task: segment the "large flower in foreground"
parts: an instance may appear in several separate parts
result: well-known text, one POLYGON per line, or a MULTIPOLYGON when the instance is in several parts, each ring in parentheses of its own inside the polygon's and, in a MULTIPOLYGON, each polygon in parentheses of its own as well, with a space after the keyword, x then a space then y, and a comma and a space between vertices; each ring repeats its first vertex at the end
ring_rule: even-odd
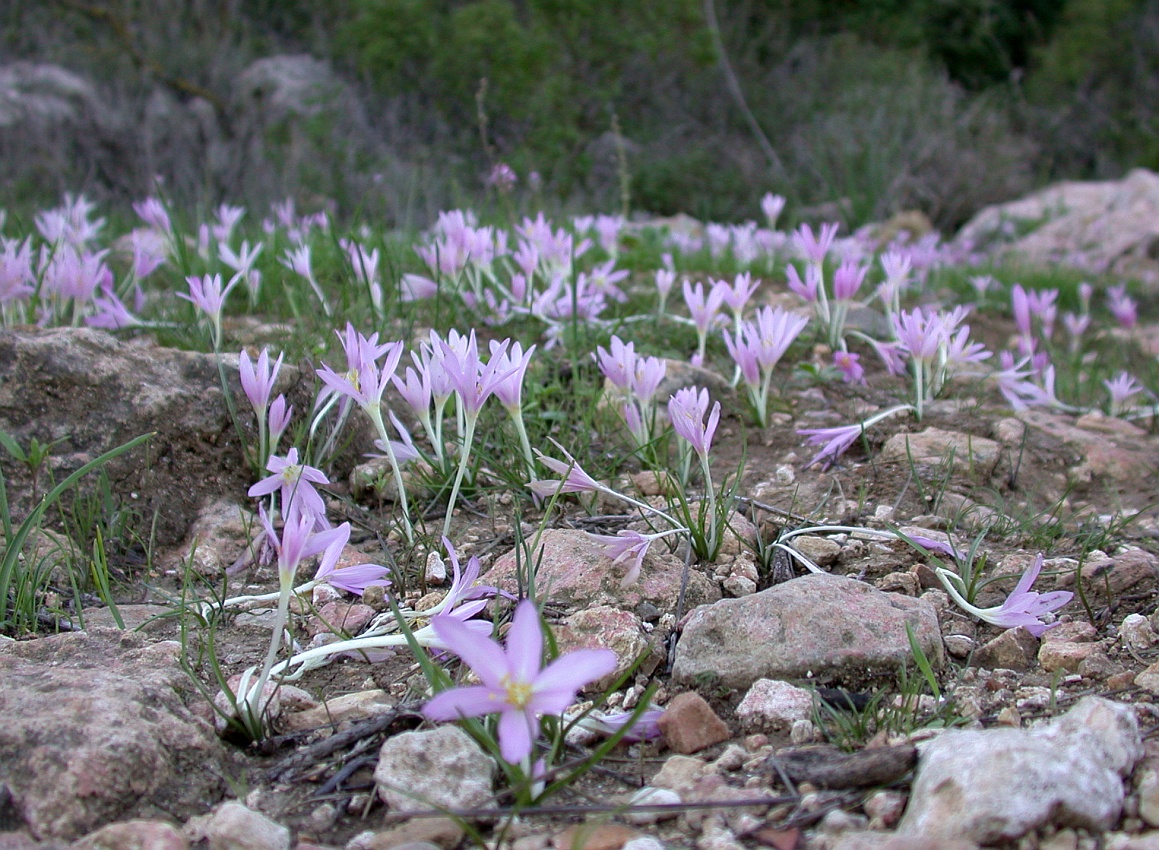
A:
POLYGON ((520 763, 531 756, 539 730, 539 717, 545 714, 558 715, 571 705, 582 687, 612 672, 616 665, 616 654, 604 649, 586 649, 567 653, 541 669, 544 638, 537 609, 529 599, 518 604, 505 650, 491 638, 482 638, 459 621, 444 615, 432 618, 431 624, 439 638, 472 669, 483 684, 450 689, 435 696, 423 707, 423 714, 430 720, 445 721, 500 713, 498 732, 501 756, 510 763, 520 763))

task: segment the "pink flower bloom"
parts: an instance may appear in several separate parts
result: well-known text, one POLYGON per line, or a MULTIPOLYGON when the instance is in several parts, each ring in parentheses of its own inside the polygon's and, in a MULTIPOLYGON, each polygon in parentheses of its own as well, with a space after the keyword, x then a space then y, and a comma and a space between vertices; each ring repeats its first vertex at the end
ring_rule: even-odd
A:
POLYGON ((171 228, 169 216, 164 204, 158 199, 154 197, 148 197, 132 204, 132 208, 145 224, 154 229, 167 233, 171 228))
POLYGON ((269 440, 269 451, 275 452, 279 440, 288 426, 292 416, 293 406, 288 406, 284 395, 279 394, 270 405, 268 416, 269 440))
POLYGON ((860 288, 868 271, 868 266, 860 266, 849 260, 845 260, 835 271, 832 284, 834 298, 839 301, 852 299, 860 288))
POLYGON ((32 250, 30 240, 26 238, 21 244, 13 240, 2 240, 3 250, 0 254, 0 304, 21 300, 30 296, 35 290, 33 284, 35 276, 32 270, 32 250))
POLYGON ((1108 308, 1121 327, 1128 329, 1134 327, 1137 322, 1137 305, 1134 299, 1126 294, 1126 284, 1108 287, 1107 294, 1108 308))
MULTIPOLYGON (((643 712, 621 740, 629 742, 638 742, 658 739, 662 736, 658 721, 665 711, 660 708, 650 708, 643 712)), ((633 712, 623 712, 590 717, 591 725, 608 736, 615 734, 632 720, 633 712)))
POLYGON ((943 585, 950 591, 956 602, 971 614, 1002 628, 1024 628, 1037 638, 1051 627, 1040 620, 1042 616, 1067 604, 1073 598, 1073 593, 1066 591, 1039 593, 1030 589, 1040 572, 1044 562, 1043 554, 1039 554, 1020 579, 1017 585, 1001 606, 984 609, 978 608, 965 602, 952 581, 943 580, 943 585))
POLYGON ((816 429, 798 429, 797 434, 808 437, 806 442, 813 445, 825 443, 820 452, 804 465, 806 469, 819 462, 822 462, 822 469, 826 469, 830 466, 861 437, 864 429, 862 425, 858 423, 853 425, 816 429))
POLYGON ((842 372, 843 380, 847 383, 864 385, 866 382, 864 376, 864 368, 859 364, 860 354, 837 350, 834 354, 834 366, 842 372))
POLYGON ((930 361, 937 353, 939 345, 944 337, 945 328, 940 314, 935 312, 928 315, 922 312, 918 307, 908 313, 903 311, 892 317, 894 332, 900 348, 912 358, 922 361, 930 361))
POLYGON ((243 241, 238 251, 234 252, 227 242, 221 242, 218 246, 218 257, 221 262, 235 272, 243 276, 248 276, 253 269, 253 265, 263 249, 263 244, 259 242, 251 248, 248 241, 243 241))
POLYGON ((628 563, 629 568, 621 582, 622 588, 633 584, 639 576, 645 556, 652 542, 657 539, 657 535, 645 535, 635 530, 620 530, 615 536, 591 534, 587 535, 600 546, 605 556, 611 559, 613 563, 628 563))
POLYGON ((502 343, 493 340, 490 342, 491 360, 498 373, 505 373, 505 377, 499 380, 494 387, 494 394, 507 411, 521 410, 521 399, 524 377, 536 347, 534 344, 525 352, 519 342, 512 343, 509 349, 505 350, 502 343))
POLYGON ((403 348, 402 342, 378 344, 378 333, 373 334, 368 338, 359 333, 348 322, 343 340, 348 367, 347 373, 340 375, 325 364, 316 372, 325 385, 318 396, 316 405, 321 406, 330 395, 345 396, 368 412, 380 407, 382 394, 394 376, 403 348), (377 359, 385 354, 383 365, 379 368, 377 359))
POLYGON ((422 300, 433 297, 438 293, 438 284, 426 277, 411 273, 403 274, 400 284, 400 297, 403 302, 422 300))
POLYGON ((756 312, 756 334, 758 361, 763 369, 770 370, 777 364, 792 343, 808 324, 808 319, 795 313, 780 308, 764 307, 756 312))
POLYGON ((706 458, 719 421, 721 408, 719 402, 714 403, 706 425, 703 418, 709 409, 709 395, 707 389, 698 390, 692 386, 677 391, 669 400, 669 415, 673 428, 693 449, 702 460, 706 458))
POLYGON ((540 497, 549 498, 557 493, 595 492, 604 488, 585 471, 566 450, 556 444, 567 460, 565 462, 549 457, 538 451, 536 453, 540 462, 553 472, 564 477, 560 480, 538 480, 529 482, 528 487, 540 497))
POLYGON ((247 351, 241 350, 239 358, 239 374, 242 387, 259 420, 265 416, 273 386, 276 382, 285 354, 281 353, 271 368, 267 349, 263 347, 255 366, 247 351))
POLYGON ((1111 415, 1119 415, 1130 406, 1128 403, 1131 397, 1143 391, 1144 387, 1132 376, 1125 371, 1121 371, 1114 379, 1107 379, 1102 382, 1109 393, 1111 401, 1111 415))
POLYGON ((349 525, 346 524, 345 538, 339 528, 317 531, 312 516, 305 514, 285 518, 281 536, 277 534, 264 508, 259 507, 259 520, 263 528, 266 540, 273 548, 277 556, 280 579, 284 585, 292 582, 299 566, 303 560, 333 548, 335 562, 349 535, 349 525))
POLYGON ((339 567, 338 562, 349 539, 351 527, 348 521, 329 531, 316 534, 317 539, 328 535, 328 541, 314 577, 314 581, 323 581, 338 589, 357 595, 362 596, 367 588, 373 586, 389 587, 391 582, 385 578, 389 572, 388 568, 373 563, 352 564, 339 567))
POLYGON ((85 319, 85 323, 90 327, 109 329, 119 329, 137 326, 142 324, 140 320, 130 312, 126 306, 114 293, 94 296, 92 304, 96 312, 85 319))
POLYGON ((270 456, 266 469, 273 474, 255 484, 247 491, 250 497, 257 498, 279 490, 284 520, 288 525, 296 518, 304 515, 311 517, 311 522, 325 525, 325 503, 315 488, 315 484, 329 484, 329 480, 321 470, 299 463, 297 447, 292 447, 284 458, 270 456))
POLYGON ((211 275, 206 274, 200 278, 192 276, 186 278, 189 288, 189 296, 178 292, 178 297, 188 300, 205 313, 209 317, 216 327, 220 325, 221 315, 225 300, 241 278, 235 276, 223 290, 221 274, 211 275))
POLYGON ((736 315, 742 314, 748 301, 760 283, 752 281, 750 273, 744 273, 736 276, 731 285, 725 281, 718 281, 713 284, 714 290, 719 288, 722 302, 736 315))
POLYGON ((762 212, 765 216, 769 229, 775 229, 777 220, 784 208, 787 200, 782 196, 776 195, 772 193, 766 193, 762 198, 760 204, 762 212))
POLYGON ((472 669, 482 685, 455 688, 438 694, 424 705, 423 713, 429 720, 444 721, 500 713, 498 732, 501 756, 510 763, 517 764, 531 757, 539 731, 539 717, 544 714, 559 715, 573 703, 580 688, 613 672, 617 662, 614 652, 601 649, 578 650, 561 656, 542 669, 544 638, 538 612, 531 600, 524 600, 517 607, 505 650, 492 639, 480 637, 459 621, 444 615, 432 618, 432 626, 440 639, 472 669))
POLYGON ((602 346, 597 346, 596 357, 599 366, 603 374, 612 384, 621 389, 628 390, 635 374, 637 357, 634 348, 634 343, 625 343, 613 334, 609 344, 609 349, 605 350, 602 346))
POLYGON ((637 357, 634 372, 631 379, 629 389, 634 394, 641 405, 649 404, 666 376, 667 368, 666 362, 656 357, 637 357))
POLYGON ((818 266, 811 265, 807 266, 805 279, 803 283, 795 266, 788 264, 786 271, 788 288, 808 302, 812 303, 817 301, 819 288, 821 284, 821 272, 818 266))
POLYGON ((817 236, 815 237, 812 230, 808 224, 801 224, 794 236, 794 240, 798 248, 809 262, 816 265, 822 264, 831 247, 840 224, 836 223, 827 223, 821 225, 817 236))
POLYGON ((472 329, 464 347, 455 346, 442 341, 442 362, 448 378, 459 398, 467 417, 477 416, 483 405, 501 383, 508 379, 519 367, 511 367, 504 356, 511 341, 505 340, 493 349, 489 361, 485 366, 479 359, 475 333, 472 329))
POLYGON ((706 296, 703 283, 697 282, 694 287, 689 281, 685 281, 683 285, 684 298, 694 324, 701 335, 706 334, 718 317, 723 301, 723 292, 715 287, 711 288, 706 296))

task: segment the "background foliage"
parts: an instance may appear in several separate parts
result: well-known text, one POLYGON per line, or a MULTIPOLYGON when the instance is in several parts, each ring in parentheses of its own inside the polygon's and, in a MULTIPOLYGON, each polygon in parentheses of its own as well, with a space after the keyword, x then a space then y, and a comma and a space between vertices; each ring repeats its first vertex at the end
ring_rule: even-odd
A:
MULTIPOLYGON (((842 217, 850 226, 916 207, 950 230, 986 203, 1003 200, 1054 179, 1116 177, 1132 166, 1159 167, 1155 106, 1159 101, 1159 0, 714 0, 724 55, 736 72, 747 106, 775 153, 770 160, 728 88, 702 0, 347 0, 48 0, 39 4, 0 0, 0 45, 9 59, 57 63, 99 81, 119 109, 148 98, 159 85, 183 103, 197 96, 217 105, 228 103, 231 82, 251 60, 278 53, 308 53, 326 62, 352 84, 381 148, 276 185, 305 201, 322 196, 337 199, 342 214, 374 210, 377 195, 408 198, 386 207, 387 217, 424 225, 439 207, 482 202, 487 171, 500 160, 513 167, 521 180, 512 204, 609 211, 620 208, 625 170, 634 211, 734 220, 758 217, 758 198, 768 190, 787 195, 791 218, 842 217)), ((144 193, 151 175, 111 176, 91 167, 52 181, 3 183, 7 194, 57 193, 65 187, 110 195, 144 193)), ((172 180, 171 188, 206 203, 258 201, 254 189, 238 180, 172 180)))

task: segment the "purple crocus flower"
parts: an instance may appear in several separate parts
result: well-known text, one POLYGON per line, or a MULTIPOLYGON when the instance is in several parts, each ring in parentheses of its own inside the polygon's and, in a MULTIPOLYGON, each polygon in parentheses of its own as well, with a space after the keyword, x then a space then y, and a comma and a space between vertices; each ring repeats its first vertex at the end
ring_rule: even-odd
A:
POLYGON ((955 579, 960 582, 959 578, 954 574, 939 568, 936 572, 944 587, 957 604, 969 613, 985 621, 1002 628, 1013 628, 1022 627, 1038 638, 1052 626, 1042 622, 1041 617, 1067 604, 1073 598, 1073 592, 1059 591, 1040 593, 1030 590, 1042 568, 1045 557, 1040 553, 1030 567, 1024 572, 1015 588, 1002 605, 983 609, 973 605, 965 600, 955 583, 955 579))
POLYGON ((669 400, 669 415, 673 428, 679 436, 686 440, 703 462, 707 457, 720 417, 721 407, 719 402, 715 403, 709 413, 709 397, 707 389, 698 390, 692 386, 677 391, 669 400), (706 413, 710 414, 706 424, 704 418, 706 413))
POLYGON ((391 583, 386 577, 390 569, 377 564, 367 563, 337 566, 349 538, 351 528, 348 522, 340 525, 328 532, 323 532, 315 535, 320 538, 324 535, 333 535, 322 555, 314 580, 323 581, 338 589, 357 595, 362 596, 367 588, 373 586, 389 587, 391 583))
POLYGON ((506 650, 491 638, 482 638, 459 621, 445 615, 432 618, 432 626, 439 638, 471 668, 482 684, 451 689, 434 696, 423 708, 424 715, 430 720, 443 721, 500 713, 498 728, 500 754, 508 763, 517 764, 529 760, 539 733, 539 717, 544 714, 559 715, 572 704, 581 688, 611 673, 617 664, 615 653, 605 649, 583 649, 564 654, 543 669, 542 664, 544 637, 538 611, 530 600, 524 600, 517 606, 511 629, 508 633, 506 650))
POLYGON ((813 265, 807 265, 804 282, 800 277, 795 266, 789 264, 786 269, 787 281, 788 288, 808 302, 813 303, 817 301, 819 289, 821 285, 821 276, 820 267, 813 265))
POLYGON ((1120 414, 1130 406, 1128 403, 1131 397, 1143 391, 1144 387, 1132 376, 1125 371, 1121 371, 1114 379, 1105 379, 1103 383, 1109 393, 1111 402, 1111 414, 1116 416, 1120 414))
POLYGON ((635 374, 637 357, 634 348, 634 343, 625 343, 617 336, 613 335, 609 343, 609 349, 605 349, 601 346, 597 346, 596 359, 603 374, 612 384, 621 389, 628 390, 635 374))
POLYGON ((259 420, 264 418, 269 404, 269 400, 283 361, 284 353, 280 353, 277 359, 271 367, 268 350, 264 347, 258 357, 256 366, 244 348, 239 354, 239 375, 242 387, 259 420))
POLYGON ((540 463, 557 474, 564 477, 560 480, 538 480, 529 482, 528 487, 537 495, 543 498, 549 498, 557 493, 595 492, 604 488, 585 471, 566 450, 556 444, 567 460, 562 461, 549 457, 538 451, 536 453, 540 463))
POLYGON ((842 374, 843 380, 847 383, 864 385, 866 382, 864 376, 864 369, 859 362, 860 358, 859 354, 846 351, 836 351, 834 355, 834 365, 842 374))
POLYGON ((703 283, 697 282, 694 287, 687 279, 683 285, 683 294, 691 317, 700 335, 706 334, 719 315, 723 302, 723 291, 714 286, 710 288, 706 294, 703 283))
POLYGON ((832 284, 834 298, 839 301, 852 299, 860 288, 868 271, 868 266, 860 266, 849 260, 845 260, 835 271, 832 284))
MULTIPOLYGON (((658 739, 662 735, 658 722, 665 710, 661 708, 651 707, 643 712, 620 740, 628 742, 638 742, 658 739)), ((593 715, 581 722, 581 725, 590 725, 599 731, 609 736, 615 734, 632 720, 634 712, 622 712, 599 716, 593 715)))
POLYGON ((839 223, 824 223, 820 227, 816 237, 808 224, 801 224, 794 236, 794 241, 801 252, 811 264, 821 265, 829 251, 839 227, 839 223))
POLYGON ((295 517, 309 516, 315 524, 325 526, 325 503, 315 488, 315 484, 329 484, 329 480, 321 470, 299 463, 298 448, 292 447, 283 458, 271 455, 265 468, 273 474, 254 484, 248 491, 249 497, 256 498, 271 494, 279 489, 285 523, 290 524, 295 517))
POLYGON ((639 576, 645 556, 652 542, 657 539, 656 535, 646 535, 634 530, 620 530, 616 536, 589 534, 589 537, 601 547, 603 554, 617 564, 627 562, 629 566, 621 584, 625 587, 633 583, 639 576))
POLYGON ((1126 294, 1126 283, 1114 286, 1108 287, 1107 292, 1108 308, 1121 327, 1128 329, 1134 327, 1137 322, 1137 305, 1134 299, 1126 294))
POLYGON ((269 444, 269 451, 276 452, 280 438, 288 426, 292 416, 293 406, 288 406, 284 395, 279 394, 270 405, 268 414, 269 444))
POLYGON ((142 325, 141 320, 132 314, 121 300, 114 292, 107 294, 94 296, 92 304, 95 310, 94 314, 85 318, 85 323, 90 327, 109 329, 120 329, 142 325))
POLYGON ((490 342, 491 360, 497 372, 506 375, 494 385, 493 393, 507 411, 517 411, 521 409, 522 387, 526 371, 536 348, 533 344, 525 353, 519 342, 511 343, 510 348, 505 350, 503 344, 493 340, 490 342))
POLYGON ((797 433, 808 438, 806 442, 813 445, 824 444, 823 448, 805 465, 805 469, 819 462, 823 464, 822 469, 826 469, 830 466, 859 439, 863 432, 863 426, 859 423, 854 425, 814 429, 798 429, 797 433))

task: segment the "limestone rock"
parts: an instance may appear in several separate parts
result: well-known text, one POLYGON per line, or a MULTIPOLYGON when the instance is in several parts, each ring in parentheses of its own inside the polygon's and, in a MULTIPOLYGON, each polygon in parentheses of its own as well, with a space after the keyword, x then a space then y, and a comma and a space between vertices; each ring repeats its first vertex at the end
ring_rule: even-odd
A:
MULTIPOLYGON (((58 479, 103 453, 145 433, 156 432, 146 444, 113 460, 105 467, 116 496, 148 518, 157 510, 156 543, 163 548, 180 544, 202 505, 219 499, 222 493, 244 493, 253 482, 222 394, 217 363, 211 355, 168 349, 142 342, 126 343, 103 331, 79 328, 41 329, 0 329, 0 427, 24 445, 34 435, 43 442, 68 437, 53 451, 58 479)), ((234 398, 242 398, 235 356, 222 355, 234 398)))
POLYGON ((1019 671, 1026 671, 1031 667, 1039 650, 1039 641, 1024 628, 1008 629, 979 648, 972 658, 973 665, 990 669, 1005 669, 1019 671))
POLYGON ((786 682, 759 678, 750 688, 736 710, 737 718, 746 729, 789 729, 796 720, 812 718, 813 697, 811 692, 786 682))
MULTIPOLYGON (((638 580, 624 589, 619 586, 627 568, 612 563, 584 531, 566 529, 548 529, 541 535, 539 548, 531 556, 533 564, 542 555, 536 577, 538 596, 549 601, 580 607, 603 604, 632 610, 642 602, 654 604, 663 612, 674 611, 678 597, 684 568, 683 561, 666 552, 661 544, 652 546, 645 560, 638 580)), ((510 592, 517 591, 517 554, 513 551, 498 559, 486 576, 486 581, 510 592)), ((690 570, 686 608, 720 599, 719 589, 697 570, 690 570)), ((525 569, 527 561, 521 557, 520 561, 525 569)))
POLYGON ((453 809, 469 808, 483 804, 491 797, 495 764, 467 733, 455 726, 445 725, 432 730, 406 732, 389 738, 382 746, 374 776, 379 795, 395 813, 422 811, 434 807, 453 809))
POLYGON ((943 647, 935 610, 929 601, 883 592, 856 580, 828 575, 807 575, 740 599, 728 599, 696 609, 689 617, 678 645, 673 673, 676 682, 692 683, 701 674, 715 674, 727 687, 746 688, 758 679, 841 678, 862 678, 891 672, 912 658, 905 627, 908 622, 930 662, 939 667, 943 660, 943 647))
POLYGON ((923 746, 907 812, 899 825, 899 833, 930 839, 966 838, 984 844, 1016 839, 1032 830, 1050 823, 1099 831, 1109 828, 1119 818, 1124 797, 1123 777, 1129 774, 1144 750, 1133 708, 1092 696, 1080 700, 1067 714, 1032 729, 1003 728, 946 732, 923 746))
POLYGON ((219 806, 210 814, 192 819, 186 824, 185 833, 193 841, 206 841, 209 850, 290 850, 291 840, 289 829, 271 820, 262 814, 237 801, 227 801, 219 806))
POLYGON ((918 467, 930 467, 952 462, 954 472, 974 474, 984 480, 993 472, 999 459, 1000 445, 992 439, 929 427, 916 434, 902 433, 896 434, 888 439, 879 456, 880 461, 907 464, 911 461, 918 467))
POLYGON ((93 630, 0 645, 0 774, 0 786, 9 786, 15 811, 33 835, 39 838, 75 838, 113 821, 129 817, 186 817, 199 812, 220 793, 225 756, 209 724, 196 718, 184 705, 191 688, 176 659, 181 647, 173 641, 148 645, 138 634, 93 630))
POLYGON ((167 821, 159 820, 132 820, 108 825, 71 844, 70 850, 145 850, 188 850, 189 842, 180 829, 167 821))
POLYGON ((983 208, 958 232, 953 244, 972 250, 982 248, 995 258, 1008 258, 1035 265, 1066 264, 1094 273, 1142 278, 1153 286, 1159 282, 1159 266, 1154 257, 1154 246, 1159 237, 1159 175, 1142 168, 1131 170, 1124 179, 1108 181, 1066 181, 1053 184, 1019 200, 983 208), (1010 223, 1034 225, 1030 233, 1010 223))
POLYGON ((599 692, 609 687, 643 654, 647 656, 638 669, 641 674, 650 674, 663 659, 663 651, 644 634, 640 619, 635 613, 606 606, 597 606, 574 612, 554 634, 561 653, 582 649, 609 649, 616 654, 617 664, 612 672, 588 686, 585 690, 599 692))

